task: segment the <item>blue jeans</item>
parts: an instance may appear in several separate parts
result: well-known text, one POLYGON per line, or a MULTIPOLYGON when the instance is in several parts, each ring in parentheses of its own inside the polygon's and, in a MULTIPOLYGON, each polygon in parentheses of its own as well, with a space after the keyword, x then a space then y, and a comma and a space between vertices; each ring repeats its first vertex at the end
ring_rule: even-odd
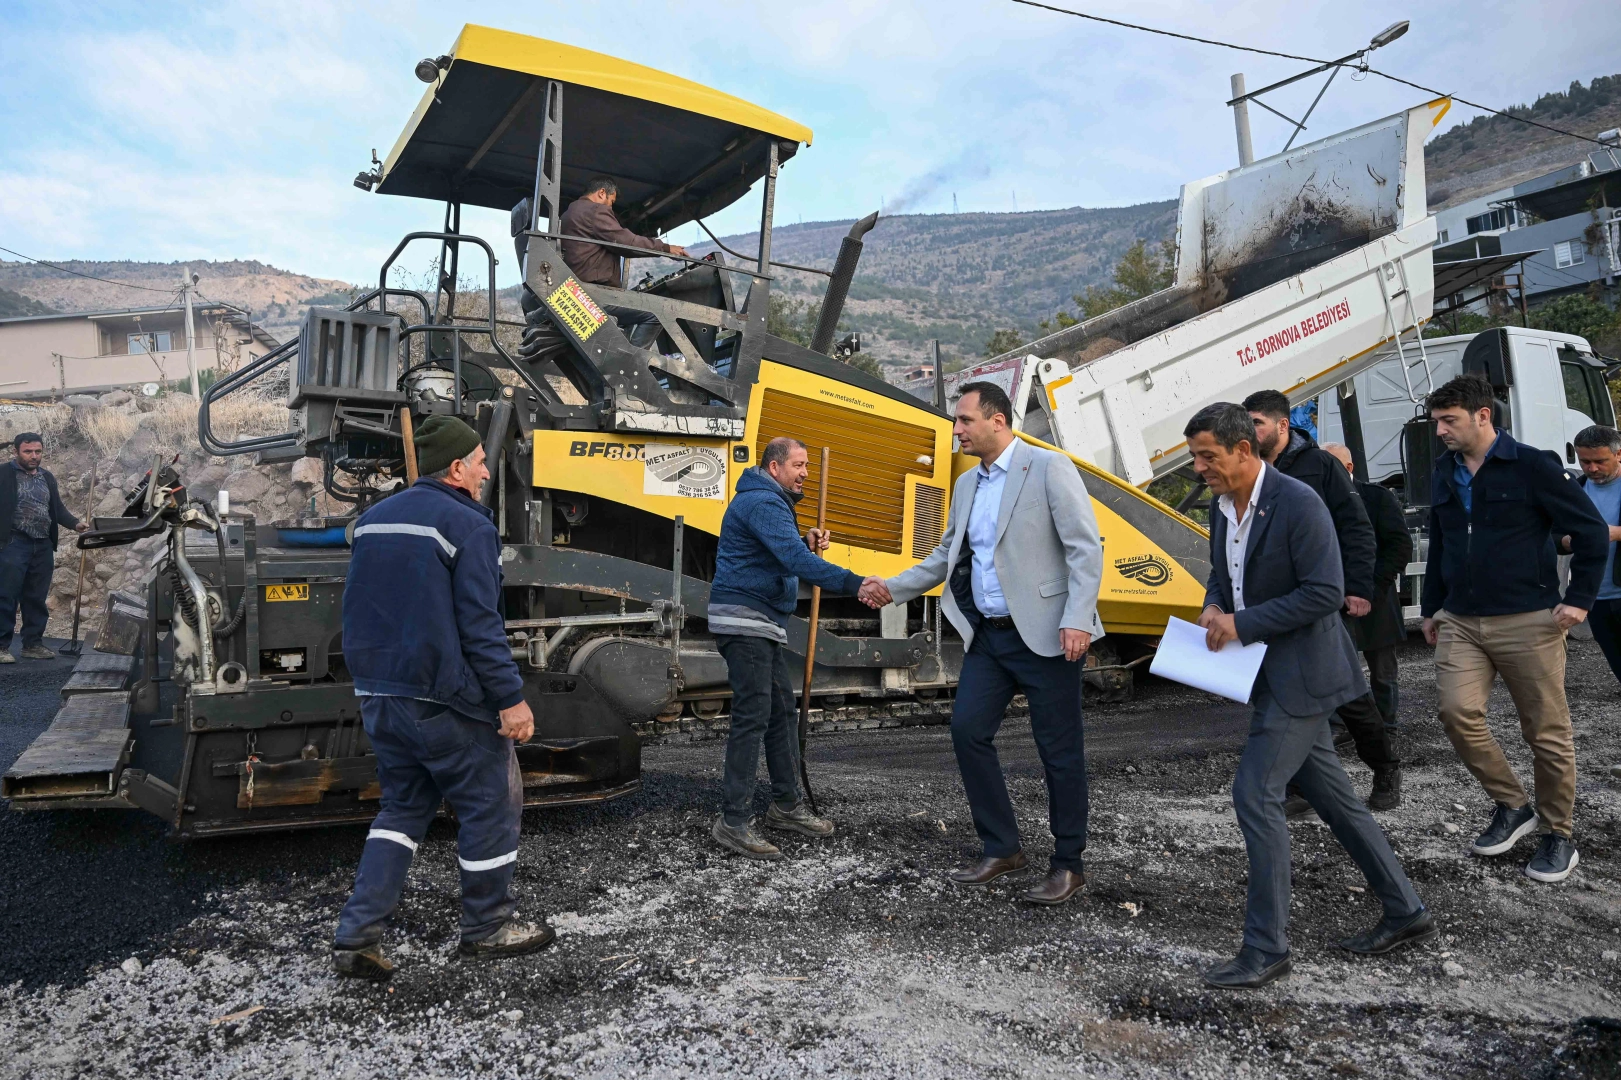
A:
POLYGON ((735 635, 716 635, 717 647, 726 662, 733 697, 723 776, 723 815, 728 826, 741 827, 750 821, 762 741, 764 745, 773 801, 786 808, 796 805, 801 798, 797 778, 799 763, 795 695, 786 659, 786 648, 764 638, 735 635))
POLYGON ((14 529, 9 541, 0 551, 0 651, 9 649, 19 605, 22 613, 22 644, 25 648, 42 644, 48 618, 46 601, 54 568, 54 552, 48 539, 30 537, 14 529))
POLYGON ((1278 707, 1261 683, 1254 694, 1250 729, 1233 784, 1232 796, 1237 819, 1245 838, 1249 867, 1244 943, 1275 955, 1289 952, 1287 928, 1291 888, 1290 837, 1283 806, 1286 784, 1292 780, 1361 870, 1372 892, 1382 902, 1387 917, 1398 919, 1414 916, 1423 907, 1381 829, 1353 790, 1331 740, 1327 714, 1305 718, 1291 716, 1278 707))
POLYGON ((1016 628, 998 629, 981 620, 963 664, 951 721, 953 744, 975 827, 987 857, 1006 858, 1021 850, 1018 825, 994 743, 1007 708, 1016 693, 1024 693, 1029 703, 1031 728, 1045 772, 1051 830, 1055 843, 1051 867, 1081 872, 1087 832, 1089 797, 1085 758, 1082 704, 1082 662, 1038 655, 1028 648, 1016 628))
POLYGON ((360 948, 380 941, 385 923, 397 906, 412 858, 442 802, 448 802, 457 819, 462 898, 461 936, 464 941, 479 941, 491 935, 513 916, 517 906, 509 891, 516 863, 522 808, 522 780, 513 744, 488 722, 467 717, 441 704, 408 698, 371 696, 360 698, 365 729, 376 755, 382 807, 373 822, 363 850, 353 893, 341 913, 334 943, 339 948, 360 948))

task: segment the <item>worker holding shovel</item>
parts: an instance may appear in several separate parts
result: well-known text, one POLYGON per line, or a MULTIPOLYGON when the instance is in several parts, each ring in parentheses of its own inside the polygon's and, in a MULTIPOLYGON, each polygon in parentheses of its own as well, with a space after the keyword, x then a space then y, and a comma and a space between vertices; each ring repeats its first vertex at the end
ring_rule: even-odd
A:
POLYGON ((860 577, 815 555, 831 544, 827 530, 813 529, 801 540, 794 512, 809 473, 809 455, 803 442, 781 436, 767 443, 758 466, 744 471, 722 522, 707 619, 728 669, 733 701, 724 770, 724 806, 712 832, 719 845, 751 859, 780 860, 782 851, 759 835, 751 812, 762 740, 772 786, 772 803, 763 820, 766 827, 816 837, 831 836, 835 825, 806 807, 799 783, 799 748, 795 730, 794 690, 787 661, 788 622, 795 610, 800 578, 834 594, 855 595, 865 583, 860 577))

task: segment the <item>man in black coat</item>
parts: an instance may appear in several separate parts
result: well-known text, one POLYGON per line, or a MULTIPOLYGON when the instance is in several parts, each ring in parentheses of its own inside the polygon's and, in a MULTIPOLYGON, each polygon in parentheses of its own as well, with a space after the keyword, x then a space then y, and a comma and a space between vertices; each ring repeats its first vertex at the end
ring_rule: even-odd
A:
MULTIPOLYGON (((1413 555, 1413 539, 1405 526, 1403 512, 1393 492, 1379 484, 1353 482, 1373 525, 1376 542, 1372 610, 1365 616, 1348 620, 1354 643, 1367 661, 1372 695, 1388 730, 1397 726, 1399 692, 1396 647, 1407 638, 1396 583, 1413 555)), ((1340 460, 1349 474, 1353 470, 1351 451, 1341 444, 1324 444, 1323 449, 1340 460)))
MULTIPOLYGON (((1288 398, 1280 392, 1269 390, 1252 393, 1242 404, 1255 423, 1259 454, 1267 464, 1309 486, 1329 509, 1340 551, 1345 597, 1342 613, 1349 621, 1369 614, 1374 591, 1375 537, 1366 509, 1339 461, 1318 446, 1307 433, 1290 428, 1288 398)), ((1359 758, 1373 770, 1373 786, 1368 806, 1377 810, 1393 809, 1400 803, 1400 763, 1395 754, 1383 718, 1370 692, 1342 705, 1337 716, 1353 738, 1359 758)), ((1291 818, 1308 816, 1312 810, 1299 791, 1291 787, 1285 809, 1291 818)))
POLYGON ((42 466, 43 440, 39 433, 25 432, 14 437, 12 461, 0 467, 0 665, 16 662, 9 649, 19 606, 22 613, 22 658, 51 660, 54 654, 42 644, 48 617, 46 603, 58 540, 58 525, 84 532, 89 527, 70 514, 61 500, 55 477, 42 466))

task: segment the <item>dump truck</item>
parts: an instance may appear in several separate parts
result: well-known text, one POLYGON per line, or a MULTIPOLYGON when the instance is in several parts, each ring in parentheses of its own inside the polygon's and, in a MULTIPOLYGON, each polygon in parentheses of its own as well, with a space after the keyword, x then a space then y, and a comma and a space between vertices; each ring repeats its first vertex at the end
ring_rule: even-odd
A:
MULTIPOLYGON (((408 233, 381 261, 376 283, 344 308, 311 308, 296 339, 213 384, 200 400, 198 440, 212 454, 315 462, 326 494, 348 513, 267 522, 191 496, 170 463, 156 460, 118 518, 98 518, 79 543, 90 548, 163 538, 144 596, 116 597, 106 630, 65 687, 62 711, 3 777, 13 810, 142 809, 169 822, 180 839, 363 822, 378 809, 377 773, 343 655, 342 604, 354 516, 407 481, 409 432, 430 415, 458 415, 480 431, 494 476, 483 493, 500 529, 505 623, 535 717, 535 738, 518 748, 526 806, 552 806, 612 800, 640 786, 641 737, 685 716, 708 721, 727 709, 725 668, 703 621, 721 519, 739 477, 773 436, 792 435, 814 448, 800 525, 826 484, 832 560, 862 575, 899 573, 939 543, 954 477, 973 462, 954 453, 948 414, 830 356, 840 311, 874 214, 854 224, 833 267, 811 349, 768 334, 773 213, 780 170, 813 139, 804 125, 711 87, 565 44, 468 24, 449 52, 417 65, 428 87, 391 151, 355 179, 366 192, 442 203, 443 227, 408 233), (580 282, 562 257, 561 211, 599 173, 618 180, 620 222, 641 234, 665 233, 752 196, 760 201, 759 249, 745 257, 674 258, 676 269, 624 289, 580 282), (508 211, 522 281, 522 344, 505 345, 496 285, 497 245, 459 227, 463 207, 508 211), (280 379, 291 422, 285 433, 228 440, 211 423, 218 402, 280 379), (393 272, 414 244, 437 248, 436 283, 410 289, 393 272), (633 345, 614 312, 654 319, 658 333, 633 345), (484 283, 475 299, 460 284, 473 274, 484 283)), ((1202 527, 1102 467, 1078 461, 1107 549, 1099 609, 1108 633, 1089 660, 1089 679, 1119 689, 1172 615, 1197 612, 1209 566, 1202 527)), ((931 597, 875 615, 852 598, 824 600, 810 693, 818 702, 947 703, 963 657, 931 597)), ((808 619, 794 618, 789 647, 808 649, 808 619)))

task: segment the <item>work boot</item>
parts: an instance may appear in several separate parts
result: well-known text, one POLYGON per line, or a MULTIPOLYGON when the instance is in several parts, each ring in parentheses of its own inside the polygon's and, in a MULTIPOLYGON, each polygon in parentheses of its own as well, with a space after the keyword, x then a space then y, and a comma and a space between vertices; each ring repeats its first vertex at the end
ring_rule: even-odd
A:
POLYGON ((37 660, 55 660, 55 654, 49 649, 41 645, 31 645, 23 648, 19 654, 23 658, 37 660))
POLYGON ((335 946, 332 951, 332 962, 334 970, 339 976, 376 981, 387 981, 395 971, 395 965, 384 957, 380 943, 374 943, 358 949, 348 949, 335 946))
POLYGON ((782 859, 782 852, 774 845, 760 837, 755 830, 751 821, 740 827, 735 827, 726 823, 723 815, 717 818, 712 830, 712 838, 723 847, 747 858, 765 861, 773 861, 782 859))
POLYGON ((833 834, 835 830, 834 822, 817 816, 810 811, 804 802, 800 801, 786 810, 775 803, 771 804, 764 818, 764 827, 797 832, 811 837, 824 838, 833 834))
POLYGON ((523 955, 537 951, 551 944, 556 938, 556 931, 544 922, 537 925, 509 920, 488 937, 477 941, 462 941, 458 949, 460 956, 478 959, 497 959, 523 955))
POLYGON ((1393 810, 1401 804, 1401 770, 1399 765, 1374 770, 1372 788, 1366 804, 1370 810, 1379 811, 1393 810))
POLYGON ((9 647, 4 650, 0 650, 0 664, 15 664, 17 661, 16 657, 10 652, 9 647))
POLYGON ((1286 819, 1292 821, 1313 818, 1317 816, 1315 810, 1302 794, 1291 792, 1284 799, 1283 807, 1286 819))

